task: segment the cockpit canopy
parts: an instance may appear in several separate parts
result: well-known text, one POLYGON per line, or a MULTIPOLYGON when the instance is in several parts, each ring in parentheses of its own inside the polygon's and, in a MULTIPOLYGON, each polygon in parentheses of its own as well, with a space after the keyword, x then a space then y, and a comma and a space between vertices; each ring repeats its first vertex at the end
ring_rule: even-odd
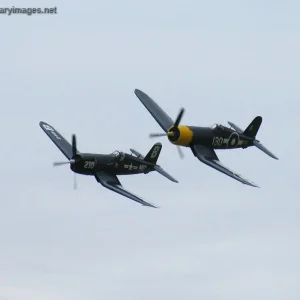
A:
POLYGON ((220 125, 222 124, 216 124, 216 123, 212 125, 211 128, 215 131, 223 131, 224 130, 224 126, 220 125))
POLYGON ((125 154, 122 152, 117 150, 115 151, 111 154, 114 158, 116 161, 121 161, 125 158, 125 154))

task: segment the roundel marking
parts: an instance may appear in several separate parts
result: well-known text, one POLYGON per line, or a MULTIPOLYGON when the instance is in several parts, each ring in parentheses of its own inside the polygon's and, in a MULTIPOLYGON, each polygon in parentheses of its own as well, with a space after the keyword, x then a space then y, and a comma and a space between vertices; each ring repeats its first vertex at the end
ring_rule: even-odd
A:
POLYGON ((233 132, 230 136, 228 140, 227 147, 234 147, 238 145, 239 139, 239 134, 237 132, 233 132))
POLYGON ((54 131, 54 129, 50 126, 47 124, 43 124, 43 127, 47 130, 54 131))

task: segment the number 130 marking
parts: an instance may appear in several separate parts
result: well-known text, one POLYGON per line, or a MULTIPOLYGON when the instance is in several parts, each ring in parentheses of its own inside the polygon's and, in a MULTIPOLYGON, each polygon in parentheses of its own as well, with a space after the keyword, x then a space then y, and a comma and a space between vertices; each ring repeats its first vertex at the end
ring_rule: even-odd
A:
POLYGON ((221 146, 223 144, 223 140, 224 140, 221 136, 220 138, 218 137, 214 137, 213 140, 212 145, 215 146, 221 146))

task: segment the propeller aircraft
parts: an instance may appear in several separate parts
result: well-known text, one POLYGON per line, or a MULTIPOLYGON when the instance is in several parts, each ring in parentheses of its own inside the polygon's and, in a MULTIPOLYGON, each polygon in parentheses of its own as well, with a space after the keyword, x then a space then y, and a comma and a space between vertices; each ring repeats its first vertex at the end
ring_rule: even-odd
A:
MULTIPOLYGON (((130 149, 135 156, 119 151, 115 151, 110 154, 102 154, 82 153, 78 151, 77 147, 76 136, 72 134, 72 145, 56 130, 52 126, 42 121, 39 124, 42 129, 52 141, 65 156, 67 161, 53 163, 54 166, 69 164, 72 171, 79 174, 94 176, 98 183, 99 183, 106 188, 111 190, 133 200, 145 206, 156 208, 157 207, 124 189, 116 175, 121 175, 146 174, 153 171, 156 171, 170 180, 174 182, 179 182, 170 175, 158 165, 156 164, 162 148, 162 143, 157 143, 153 146, 145 157, 137 151, 133 149, 130 149)), ((74 177, 75 187, 76 189, 76 182, 74 177)))
POLYGON ((253 120, 245 130, 240 129, 238 126, 231 122, 227 123, 234 129, 218 124, 216 124, 211 127, 201 127, 181 125, 180 123, 185 110, 181 108, 175 122, 162 110, 156 102, 145 93, 135 88, 135 94, 164 131, 164 133, 160 133, 150 134, 150 137, 156 137, 167 136, 168 140, 177 147, 181 158, 183 158, 183 154, 179 146, 190 147, 194 155, 203 163, 247 185, 258 187, 257 185, 244 178, 240 175, 221 164, 214 150, 244 148, 255 146, 266 154, 275 159, 279 159, 273 154, 255 138, 262 122, 262 117, 258 116, 253 120))

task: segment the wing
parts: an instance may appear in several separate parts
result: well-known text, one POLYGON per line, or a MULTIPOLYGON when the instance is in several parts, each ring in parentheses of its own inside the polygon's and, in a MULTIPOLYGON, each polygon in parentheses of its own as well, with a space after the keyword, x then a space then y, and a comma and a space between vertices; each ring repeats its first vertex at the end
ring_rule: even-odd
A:
POLYGON ((167 132, 170 127, 174 124, 174 121, 156 104, 154 100, 149 97, 148 95, 141 91, 137 89, 134 90, 135 94, 150 113, 165 132, 167 132))
POLYGON ((96 180, 102 185, 106 188, 111 190, 122 195, 135 201, 143 205, 143 206, 147 206, 155 208, 159 208, 152 204, 147 202, 143 200, 137 196, 125 190, 118 179, 116 175, 110 174, 103 171, 101 172, 97 172, 95 175, 96 180))
POLYGON ((52 141, 67 158, 68 159, 70 160, 72 157, 73 156, 72 151, 72 147, 70 143, 57 131, 51 126, 48 124, 42 121, 39 124, 42 129, 48 136, 52 141))
POLYGON ((193 145, 191 148, 194 154, 200 161, 209 166, 233 178, 247 185, 253 186, 254 187, 258 187, 257 185, 253 183, 242 177, 238 174, 229 169, 220 163, 220 162, 214 150, 205 146, 201 145, 193 145))

